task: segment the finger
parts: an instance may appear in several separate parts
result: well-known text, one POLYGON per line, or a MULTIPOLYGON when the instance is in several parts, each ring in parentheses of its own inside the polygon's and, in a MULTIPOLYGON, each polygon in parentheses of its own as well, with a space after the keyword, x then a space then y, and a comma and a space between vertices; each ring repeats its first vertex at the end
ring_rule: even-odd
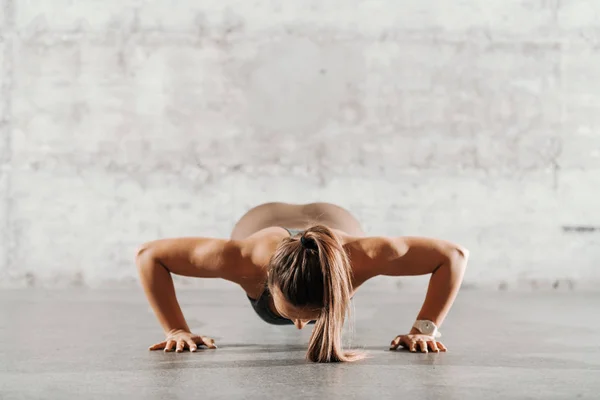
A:
POLYGON ((196 342, 195 344, 193 340, 188 339, 186 342, 190 350, 190 352, 194 352, 198 349, 197 348, 196 342))
POLYGON ((168 340, 164 349, 165 352, 168 352, 173 351, 174 345, 175 347, 176 342, 172 340, 168 340))
POLYGON ((440 351, 445 352, 447 351, 447 349, 443 344, 442 342, 437 342, 437 345, 440 350, 440 351))
POLYGON ((390 350, 394 350, 397 349, 401 342, 401 336, 397 336, 394 340, 393 339, 390 346, 390 350))
POLYGON ((439 350, 436 344, 436 341, 434 340, 430 341, 429 340, 428 344, 430 348, 433 352, 439 352, 439 350))
POLYGON ((183 352, 185 345, 185 341, 183 340, 179 340, 177 343, 176 352, 181 353, 179 352, 183 352))
POLYGON ((408 346, 410 351, 412 352, 416 352, 417 351, 416 348, 416 343, 414 341, 410 341, 408 344, 410 345, 408 346))
POLYGON ((166 342, 164 340, 163 342, 157 343, 149 347, 149 350, 156 350, 163 349, 165 346, 166 342))
POLYGON ((425 340, 419 340, 419 346, 421 350, 421 352, 427 353, 428 352, 427 348, 427 344, 425 340))
POLYGON ((200 336, 202 343, 208 347, 209 348, 216 349, 217 347, 213 339, 208 337, 200 336))

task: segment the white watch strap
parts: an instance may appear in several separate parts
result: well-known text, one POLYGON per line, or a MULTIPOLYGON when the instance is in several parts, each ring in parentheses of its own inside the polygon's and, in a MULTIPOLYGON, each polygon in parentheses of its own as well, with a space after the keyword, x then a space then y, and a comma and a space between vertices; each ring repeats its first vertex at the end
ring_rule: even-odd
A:
POLYGON ((413 327, 423 334, 428 334, 423 332, 423 330, 426 330, 426 327, 433 328, 433 333, 429 335, 437 338, 441 337, 441 333, 433 322, 428 320, 417 320, 413 325, 413 327))

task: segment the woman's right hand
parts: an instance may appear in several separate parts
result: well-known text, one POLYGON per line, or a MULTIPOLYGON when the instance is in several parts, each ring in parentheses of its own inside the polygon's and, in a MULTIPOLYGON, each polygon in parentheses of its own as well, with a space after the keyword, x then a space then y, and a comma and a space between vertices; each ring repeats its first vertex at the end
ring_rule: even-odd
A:
POLYGON ((165 352, 170 352, 172 351, 181 352, 186 348, 193 352, 197 350, 198 345, 204 345, 212 349, 216 349, 217 347, 213 339, 209 337, 196 335, 190 332, 180 329, 171 331, 167 335, 165 341, 157 343, 149 347, 150 351, 164 349, 165 352))

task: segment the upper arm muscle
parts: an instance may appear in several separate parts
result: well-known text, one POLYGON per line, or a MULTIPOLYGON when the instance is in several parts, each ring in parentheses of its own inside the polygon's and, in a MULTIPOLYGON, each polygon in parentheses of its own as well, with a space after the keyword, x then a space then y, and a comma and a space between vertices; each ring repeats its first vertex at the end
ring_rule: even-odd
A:
POLYGON ((222 278, 235 281, 237 276, 243 274, 243 269, 248 263, 245 259, 242 244, 238 241, 210 238, 197 238, 189 237, 187 238, 163 239, 150 242, 143 245, 138 252, 138 257, 151 257, 173 273, 179 275, 210 278, 222 278))
POLYGON ((371 276, 382 275, 393 276, 420 275, 432 273, 438 267, 455 255, 466 251, 459 246, 450 242, 437 239, 418 237, 371 237, 359 240, 359 246, 362 251, 371 276))

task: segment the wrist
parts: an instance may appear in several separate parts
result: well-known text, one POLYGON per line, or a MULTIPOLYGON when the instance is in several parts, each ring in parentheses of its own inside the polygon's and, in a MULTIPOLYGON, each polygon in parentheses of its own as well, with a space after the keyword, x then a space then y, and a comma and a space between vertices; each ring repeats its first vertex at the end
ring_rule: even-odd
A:
POLYGON ((191 331, 187 328, 174 328, 165 331, 165 336, 168 336, 183 332, 185 332, 189 333, 191 331))
POLYGON ((413 325, 411 332, 416 332, 414 334, 421 334, 429 336, 440 337, 441 335, 436 324, 433 321, 424 319, 417 319, 413 325))
POLYGON ((411 335, 417 335, 422 334, 419 330, 413 327, 412 327, 408 334, 411 335))

